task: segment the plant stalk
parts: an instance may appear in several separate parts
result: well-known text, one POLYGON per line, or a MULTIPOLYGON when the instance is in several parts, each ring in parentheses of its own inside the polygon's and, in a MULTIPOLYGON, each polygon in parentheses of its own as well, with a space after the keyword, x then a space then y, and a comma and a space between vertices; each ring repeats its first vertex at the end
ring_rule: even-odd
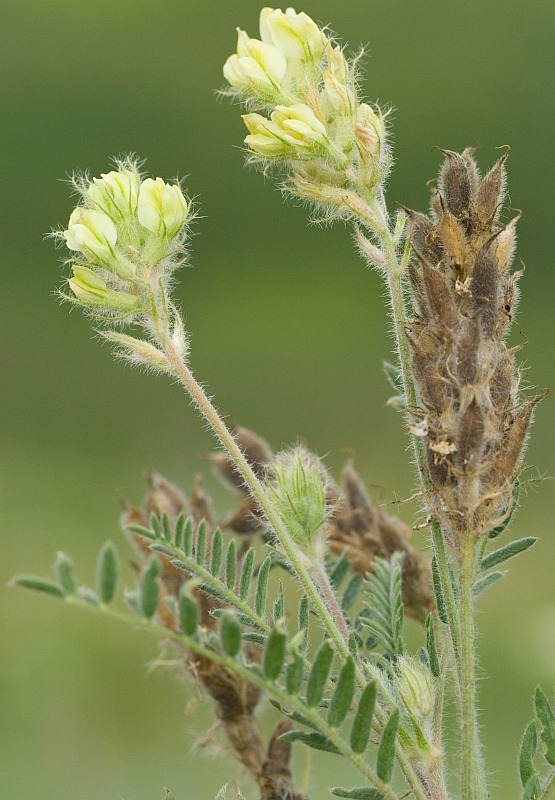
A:
POLYGON ((473 532, 468 531, 461 538, 460 589, 461 669, 462 752, 461 766, 462 770, 461 782, 462 790, 462 800, 485 800, 487 794, 478 725, 476 701, 475 646, 475 633, 473 599, 474 565, 476 542, 473 532))
POLYGON ((174 373, 184 387, 194 403, 209 424, 224 448, 231 457, 239 470, 251 494, 266 516, 303 586, 313 606, 317 612, 329 636, 333 641, 338 651, 345 657, 349 655, 348 644, 348 631, 344 618, 340 611, 342 623, 340 629, 319 589, 313 581, 296 547, 279 515, 275 510, 268 496, 237 443, 210 400, 167 338, 163 343, 165 353, 174 373))

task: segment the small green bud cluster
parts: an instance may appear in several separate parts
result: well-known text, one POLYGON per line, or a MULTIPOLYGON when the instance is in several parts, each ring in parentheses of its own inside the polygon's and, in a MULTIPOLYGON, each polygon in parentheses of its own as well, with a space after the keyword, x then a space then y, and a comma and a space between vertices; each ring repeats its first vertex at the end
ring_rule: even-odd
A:
POLYGON ((418 658, 413 656, 400 656, 397 661, 393 675, 398 695, 405 713, 412 725, 414 733, 413 747, 418 758, 429 761, 441 758, 441 754, 433 743, 434 679, 430 668, 418 658))
POLYGON ((326 475, 318 459, 300 445, 291 450, 278 453, 272 462, 268 482, 268 488, 273 500, 273 504, 286 526, 293 540, 310 559, 316 558, 321 564, 323 560, 326 539, 324 525, 329 513, 326 497, 327 480, 326 475))
POLYGON ((356 59, 349 63, 341 48, 307 15, 288 8, 284 13, 281 9, 263 8, 260 17, 260 40, 251 38, 239 28, 237 51, 224 64, 224 76, 231 87, 229 93, 242 99, 252 111, 242 116, 249 133, 245 140, 254 161, 290 163, 293 168, 294 192, 324 206, 345 207, 345 192, 364 189, 373 193, 385 177, 389 162, 384 118, 381 112, 360 101, 356 83, 356 59))
POLYGON ((81 196, 81 202, 71 213, 67 229, 59 233, 72 253, 71 263, 73 274, 68 282, 74 296, 66 298, 86 308, 127 319, 146 310, 149 300, 149 290, 156 292, 160 285, 166 285, 173 271, 180 262, 175 256, 182 253, 186 237, 186 225, 190 215, 189 206, 179 185, 171 185, 160 179, 142 178, 136 160, 130 158, 116 163, 118 169, 94 178, 82 177, 72 181, 81 196))

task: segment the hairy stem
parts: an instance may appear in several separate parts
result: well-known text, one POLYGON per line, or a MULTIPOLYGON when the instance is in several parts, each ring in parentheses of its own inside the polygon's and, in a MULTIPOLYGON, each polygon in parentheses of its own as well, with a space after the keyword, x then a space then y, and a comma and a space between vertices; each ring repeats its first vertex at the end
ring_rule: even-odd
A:
POLYGON ((462 792, 462 800, 484 800, 487 796, 478 727, 476 703, 475 642, 473 603, 474 564, 476 541, 472 532, 467 532, 461 539, 460 592, 461 665, 462 750, 462 776, 461 780, 462 792))
POLYGON ((279 540, 314 608, 321 620, 327 633, 340 653, 346 657, 349 653, 347 645, 348 639, 348 631, 343 617, 342 631, 337 625, 320 590, 313 581, 296 547, 279 515, 275 510, 267 493, 255 474, 233 436, 200 385, 167 338, 162 344, 169 362, 176 376, 180 381, 196 406, 209 424, 216 436, 239 470, 251 494, 264 513, 279 540))

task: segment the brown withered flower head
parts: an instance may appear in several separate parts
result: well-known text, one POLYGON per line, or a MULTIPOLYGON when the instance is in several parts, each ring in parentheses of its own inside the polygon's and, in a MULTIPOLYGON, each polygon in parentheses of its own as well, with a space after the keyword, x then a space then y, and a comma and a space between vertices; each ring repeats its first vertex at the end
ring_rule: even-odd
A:
POLYGON ((540 397, 522 398, 519 391, 520 375, 514 356, 520 346, 509 348, 506 343, 518 298, 517 283, 524 270, 511 272, 518 215, 504 226, 499 220, 505 193, 505 165, 508 149, 482 180, 470 148, 460 154, 446 149, 437 191, 433 192, 431 217, 411 211, 411 242, 419 264, 410 268, 413 317, 408 323, 407 332, 412 352, 412 363, 420 407, 408 410, 421 420, 418 427, 423 442, 424 470, 429 483, 428 502, 434 515, 458 536, 467 532, 483 536, 503 521, 513 507, 525 443, 533 411, 540 397))

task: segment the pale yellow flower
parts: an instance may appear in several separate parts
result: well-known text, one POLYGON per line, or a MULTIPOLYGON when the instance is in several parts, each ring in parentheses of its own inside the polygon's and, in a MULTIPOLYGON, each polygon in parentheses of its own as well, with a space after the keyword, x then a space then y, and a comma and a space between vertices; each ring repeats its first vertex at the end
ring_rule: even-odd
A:
POLYGON ((287 62, 285 56, 275 47, 271 44, 252 39, 243 31, 238 28, 238 38, 237 53, 229 57, 224 66, 224 76, 231 86, 245 93, 253 93, 264 98, 270 98, 278 94, 287 70, 287 62))
POLYGON ((187 218, 188 210, 188 205, 179 186, 167 184, 163 179, 159 177, 155 179, 148 178, 141 183, 138 200, 138 219, 142 226, 158 236, 172 238, 181 230, 187 218))
POLYGON ((115 254, 113 249, 117 240, 117 231, 114 223, 104 212, 78 207, 72 213, 69 220, 68 229, 62 232, 69 249, 82 252, 88 260, 103 263, 110 262, 115 254))
POLYGON ((292 8, 288 8, 284 11, 267 7, 262 9, 260 16, 260 31, 262 41, 275 45, 287 58, 317 62, 321 59, 327 39, 324 33, 312 19, 304 12, 298 13, 292 8))
POLYGON ((269 120, 257 113, 244 115, 243 119, 250 133, 245 139, 245 143, 254 151, 266 157, 276 157, 288 155, 302 157, 319 150, 327 144, 326 128, 306 104, 296 104, 292 106, 277 106, 269 120))
POLYGON ((136 211, 140 184, 140 179, 137 173, 128 169, 120 171, 112 171, 107 174, 103 173, 100 178, 93 178, 86 192, 86 196, 92 205, 109 216, 116 222, 127 217, 133 217, 136 211))
POLYGON ((68 283, 76 298, 79 302, 89 307, 104 308, 117 312, 130 313, 140 304, 138 298, 124 292, 119 292, 108 288, 106 283, 99 275, 89 268, 75 265, 73 269, 73 277, 69 279, 68 283))

